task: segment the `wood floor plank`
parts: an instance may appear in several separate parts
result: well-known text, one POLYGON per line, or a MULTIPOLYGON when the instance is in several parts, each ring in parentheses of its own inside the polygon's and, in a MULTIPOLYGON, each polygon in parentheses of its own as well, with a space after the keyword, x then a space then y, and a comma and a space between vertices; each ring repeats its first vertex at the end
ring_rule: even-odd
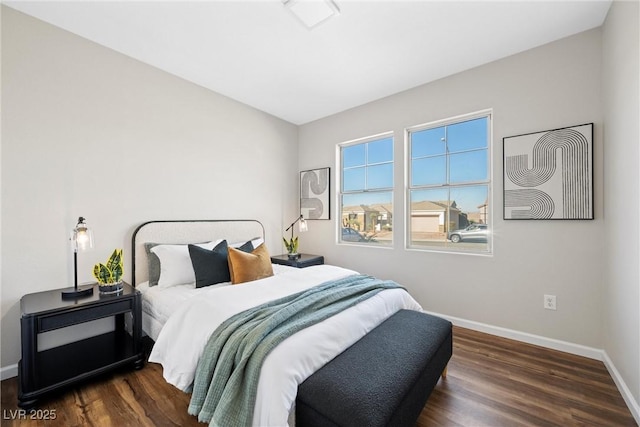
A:
POLYGON ((454 355, 450 363, 447 378, 440 380, 420 416, 417 426, 562 426, 583 425, 606 426, 636 426, 635 421, 602 362, 461 328, 454 327, 454 355))
MULTIPOLYGON (((461 328, 454 327, 454 352, 448 368, 447 378, 440 380, 419 417, 416 427, 468 427, 621 426, 636 426, 635 421, 602 362, 461 328)), ((2 426, 12 427, 135 426, 202 426, 195 417, 188 415, 187 411, 190 395, 182 392, 164 381, 161 366, 147 363, 141 371, 125 370, 101 377, 60 392, 42 401, 38 408, 55 412, 56 420, 11 419, 17 408, 17 380, 13 378, 1 382, 2 426)))

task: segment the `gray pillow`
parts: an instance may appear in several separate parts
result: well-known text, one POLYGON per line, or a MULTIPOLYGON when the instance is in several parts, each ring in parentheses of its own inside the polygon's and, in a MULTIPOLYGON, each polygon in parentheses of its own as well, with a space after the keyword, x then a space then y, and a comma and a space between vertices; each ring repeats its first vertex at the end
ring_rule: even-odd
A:
POLYGON ((147 255, 148 267, 148 272, 149 286, 157 286, 159 280, 161 269, 160 261, 156 254, 152 253, 150 249, 160 244, 158 243, 144 243, 145 250, 147 255))

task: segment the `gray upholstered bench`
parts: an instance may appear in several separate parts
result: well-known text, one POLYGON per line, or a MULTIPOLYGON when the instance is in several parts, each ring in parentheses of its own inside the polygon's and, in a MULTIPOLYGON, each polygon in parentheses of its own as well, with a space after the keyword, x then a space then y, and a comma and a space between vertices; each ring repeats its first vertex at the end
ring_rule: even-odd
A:
POLYGON ((450 322, 441 318, 410 310, 401 310, 390 317, 353 345, 308 378, 299 386, 296 404, 296 426, 306 427, 315 426, 364 426, 368 427, 385 426, 414 426, 421 411, 440 376, 446 375, 446 366, 452 354, 452 326, 450 322))

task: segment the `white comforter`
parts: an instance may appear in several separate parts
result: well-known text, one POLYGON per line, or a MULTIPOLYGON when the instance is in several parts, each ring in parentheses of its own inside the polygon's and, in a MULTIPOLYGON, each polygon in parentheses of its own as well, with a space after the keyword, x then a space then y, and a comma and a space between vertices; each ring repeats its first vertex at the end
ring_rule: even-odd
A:
MULTIPOLYGON (((422 310, 419 304, 404 290, 393 289, 383 291, 357 305, 346 310, 322 322, 301 331, 285 340, 271 352, 264 362, 259 381, 253 421, 255 426, 284 426, 288 424, 291 411, 295 402, 298 385, 314 372, 358 340, 373 328, 400 309, 422 310)), ((322 265, 300 269, 296 269, 268 278, 240 285, 206 289, 198 293, 198 297, 189 299, 169 318, 160 333, 148 361, 162 364, 164 377, 166 381, 184 391, 188 391, 193 381, 198 361, 210 336, 220 323, 232 315, 268 301, 307 289, 327 281, 342 278, 357 272, 329 265, 322 265)))

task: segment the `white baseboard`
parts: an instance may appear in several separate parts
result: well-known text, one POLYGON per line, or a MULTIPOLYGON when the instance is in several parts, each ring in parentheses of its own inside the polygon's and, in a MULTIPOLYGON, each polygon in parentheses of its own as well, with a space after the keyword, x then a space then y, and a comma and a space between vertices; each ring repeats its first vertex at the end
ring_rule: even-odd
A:
POLYGON ((612 378, 634 418, 637 424, 640 425, 640 405, 634 398, 631 392, 610 358, 606 352, 603 352, 604 357, 603 361, 612 378))
POLYGON ((431 312, 427 313, 444 318, 452 322, 454 325, 481 332, 510 339, 585 357, 597 360, 602 361, 610 374, 636 422, 640 426, 640 405, 635 399, 631 392, 610 358, 604 350, 544 337, 536 335, 468 320, 431 312))
POLYGON ((444 318, 450 321, 455 325, 469 329, 519 341, 581 356, 601 361, 603 361, 603 350, 536 335, 482 323, 459 318, 438 313, 427 312, 430 314, 444 318))
POLYGON ((11 378, 16 377, 18 373, 18 364, 14 364, 9 366, 0 368, 0 381, 11 378))

